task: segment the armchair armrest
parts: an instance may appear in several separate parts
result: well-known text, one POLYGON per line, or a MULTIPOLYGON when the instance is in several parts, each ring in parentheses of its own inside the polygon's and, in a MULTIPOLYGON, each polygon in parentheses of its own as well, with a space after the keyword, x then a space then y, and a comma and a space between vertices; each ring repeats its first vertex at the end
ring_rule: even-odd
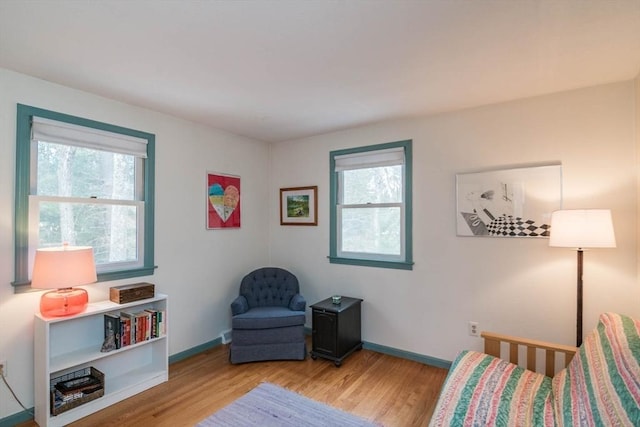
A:
POLYGON ((233 316, 244 313, 249 309, 248 303, 246 297, 240 295, 231 303, 231 307, 232 313, 233 316))
POLYGON ((304 297, 300 294, 295 294, 291 299, 290 303, 289 304, 289 309, 293 310, 294 311, 305 311, 306 307, 306 301, 304 297))
POLYGON ((555 361, 556 353, 560 353, 564 354, 564 366, 567 366, 579 348, 571 346, 506 335, 489 332, 482 332, 481 335, 484 340, 484 352, 490 355, 501 358, 501 342, 509 343, 509 360, 511 363, 518 364, 518 352, 520 346, 526 347, 526 366, 528 370, 536 371, 536 355, 537 349, 541 349, 545 351, 545 376, 553 377, 555 373, 555 361))

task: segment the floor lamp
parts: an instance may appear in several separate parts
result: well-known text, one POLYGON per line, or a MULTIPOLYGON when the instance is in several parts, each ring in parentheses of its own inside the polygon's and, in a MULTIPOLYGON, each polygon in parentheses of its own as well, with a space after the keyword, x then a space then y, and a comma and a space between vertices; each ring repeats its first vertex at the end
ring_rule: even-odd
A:
POLYGON ((549 246, 570 248, 577 249, 577 333, 576 346, 580 346, 582 341, 583 284, 583 250, 593 248, 615 248, 616 244, 610 209, 587 209, 585 210, 560 210, 552 213, 549 246))

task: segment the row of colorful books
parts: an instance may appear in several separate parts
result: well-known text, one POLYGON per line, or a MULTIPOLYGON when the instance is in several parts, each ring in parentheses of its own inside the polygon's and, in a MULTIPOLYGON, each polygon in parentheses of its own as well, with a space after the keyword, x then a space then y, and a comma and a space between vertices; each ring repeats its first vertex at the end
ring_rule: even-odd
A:
POLYGON ((166 334, 165 310, 146 309, 138 312, 132 312, 108 313, 104 315, 104 326, 105 342, 113 340, 112 344, 116 349, 133 344, 162 336, 166 334))

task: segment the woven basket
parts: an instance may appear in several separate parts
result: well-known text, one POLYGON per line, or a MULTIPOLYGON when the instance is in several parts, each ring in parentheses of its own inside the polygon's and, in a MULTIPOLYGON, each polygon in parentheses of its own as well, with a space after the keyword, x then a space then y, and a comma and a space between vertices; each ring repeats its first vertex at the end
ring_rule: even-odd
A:
POLYGON ((83 369, 76 371, 51 379, 50 384, 50 406, 52 415, 57 415, 103 396, 104 394, 104 374, 93 367, 88 367, 83 369), (55 388, 56 384, 88 376, 91 376, 99 381, 98 389, 90 393, 77 392, 77 398, 70 394, 65 395, 55 388), (70 399, 63 402, 56 402, 56 395, 60 397, 64 396, 70 399))

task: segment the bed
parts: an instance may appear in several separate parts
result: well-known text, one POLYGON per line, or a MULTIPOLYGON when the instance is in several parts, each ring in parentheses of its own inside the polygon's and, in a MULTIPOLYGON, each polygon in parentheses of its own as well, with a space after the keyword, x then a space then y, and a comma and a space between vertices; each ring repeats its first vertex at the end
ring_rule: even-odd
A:
POLYGON ((453 362, 440 394, 430 426, 574 426, 579 425, 640 426, 640 321, 621 314, 607 313, 601 315, 597 327, 586 337, 580 348, 484 332, 485 352, 462 351, 453 362))

